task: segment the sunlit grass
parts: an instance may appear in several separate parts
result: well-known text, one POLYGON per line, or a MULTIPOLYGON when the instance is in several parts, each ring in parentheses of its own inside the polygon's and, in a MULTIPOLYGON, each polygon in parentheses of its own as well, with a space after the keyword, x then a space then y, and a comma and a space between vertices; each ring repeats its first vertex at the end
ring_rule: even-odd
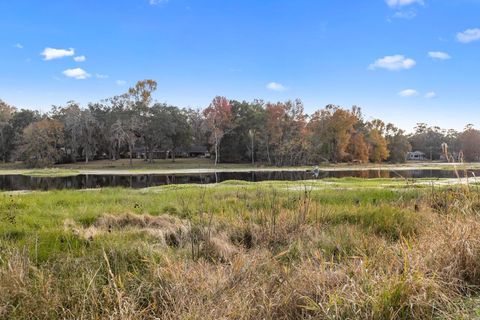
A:
POLYGON ((457 186, 441 188, 424 185, 417 188, 406 187, 406 181, 384 179, 362 180, 349 178, 320 181, 251 183, 229 181, 216 185, 174 185, 138 190, 116 188, 82 191, 63 190, 20 194, 2 193, 0 200, 0 318, 14 319, 91 318, 143 319, 204 318, 259 318, 300 319, 305 318, 354 319, 466 318, 476 312, 475 296, 480 290, 480 220, 475 211, 480 198, 473 187, 457 186), (451 200, 456 195, 469 206, 451 205, 447 211, 440 205, 443 196, 451 200))
POLYGON ((78 175, 80 172, 76 170, 71 170, 55 168, 51 168, 53 169, 43 169, 29 170, 21 174, 34 177, 62 177, 78 175))
MULTIPOLYGON (((19 174, 49 176, 76 175, 76 173, 110 173, 114 174, 123 173, 139 174, 146 173, 155 173, 190 172, 193 170, 202 170, 239 171, 262 170, 288 171, 289 170, 307 170, 312 169, 312 165, 289 167, 277 167, 262 163, 258 163, 253 166, 249 163, 220 163, 216 167, 213 160, 204 158, 178 158, 174 163, 169 159, 156 159, 151 163, 141 159, 133 159, 133 163, 131 166, 129 159, 109 160, 94 160, 87 163, 81 162, 55 165, 51 168, 37 169, 28 169, 22 162, 0 164, 0 174, 19 174)), ((469 163, 457 164, 433 162, 427 162, 423 163, 415 162, 400 164, 381 163, 383 164, 353 164, 349 163, 329 164, 323 163, 319 165, 320 169, 325 170, 397 170, 400 178, 403 170, 452 170, 480 169, 480 163, 469 163)))

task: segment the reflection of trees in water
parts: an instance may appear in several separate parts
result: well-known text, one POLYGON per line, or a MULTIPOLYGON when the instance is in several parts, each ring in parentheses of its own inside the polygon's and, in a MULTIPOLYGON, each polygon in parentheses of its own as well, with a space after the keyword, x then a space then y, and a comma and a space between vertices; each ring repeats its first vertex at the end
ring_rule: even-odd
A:
POLYGON ((386 170, 378 170, 378 176, 376 177, 381 178, 390 178, 391 176, 391 172, 386 170))
MULTIPOLYGON (((357 175, 358 178, 363 178, 367 179, 371 177, 371 173, 368 171, 359 171, 357 175)), ((375 176, 375 173, 374 174, 375 176)))
POLYGON ((327 172, 320 172, 317 178, 318 178, 320 179, 329 177, 329 173, 327 172))
MULTIPOLYGON (((68 177, 35 177, 19 175, 0 175, 0 189, 5 190, 42 190, 65 189, 77 189, 120 186, 134 188, 140 188, 171 184, 199 183, 202 184, 217 183, 227 180, 239 180, 248 181, 283 180, 298 181, 310 179, 315 179, 315 174, 311 171, 267 171, 265 172, 216 172, 208 174, 176 175, 95 175, 80 175, 68 177)), ((456 178, 455 172, 450 170, 357 170, 355 171, 319 171, 316 179, 321 179, 334 177, 339 178, 347 177, 370 178, 456 178)), ((476 177, 480 177, 480 170, 469 170, 465 172, 461 170, 458 172, 461 178, 466 174, 471 178, 474 172, 476 177)))

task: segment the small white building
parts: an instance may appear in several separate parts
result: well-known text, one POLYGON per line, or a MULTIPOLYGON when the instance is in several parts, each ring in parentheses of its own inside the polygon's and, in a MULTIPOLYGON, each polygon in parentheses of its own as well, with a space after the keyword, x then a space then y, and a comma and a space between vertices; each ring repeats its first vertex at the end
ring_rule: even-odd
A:
POLYGON ((419 161, 426 160, 426 154, 420 151, 414 151, 412 152, 408 152, 407 155, 407 160, 414 161, 419 161))

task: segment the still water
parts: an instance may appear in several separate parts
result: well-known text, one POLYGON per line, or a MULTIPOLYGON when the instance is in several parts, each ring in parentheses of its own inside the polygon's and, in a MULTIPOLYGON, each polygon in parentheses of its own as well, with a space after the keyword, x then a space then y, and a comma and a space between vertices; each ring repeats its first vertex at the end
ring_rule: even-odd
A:
MULTIPOLYGON (((21 190, 43 190, 66 189, 78 189, 112 187, 143 188, 162 185, 195 183, 200 184, 207 184, 231 180, 254 181, 279 180, 296 181, 316 179, 353 177, 366 178, 456 178, 455 172, 448 170, 404 170, 400 171, 380 170, 373 170, 345 171, 321 171, 317 177, 309 171, 281 171, 259 172, 231 172, 192 174, 157 174, 123 175, 81 175, 65 177, 33 177, 21 175, 0 175, 0 190, 8 191, 21 190)), ((467 172, 470 177, 480 175, 480 169, 467 172)))

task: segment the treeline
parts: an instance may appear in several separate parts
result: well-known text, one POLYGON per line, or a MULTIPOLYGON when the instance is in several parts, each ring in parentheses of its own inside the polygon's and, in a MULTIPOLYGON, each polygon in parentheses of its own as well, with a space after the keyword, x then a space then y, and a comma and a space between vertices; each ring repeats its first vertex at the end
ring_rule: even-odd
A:
POLYGON ((423 152, 427 159, 436 160, 441 159, 447 150, 454 160, 477 161, 480 157, 480 132, 470 125, 462 132, 419 124, 413 134, 407 135, 403 130, 379 120, 366 121, 362 116, 361 109, 355 106, 348 110, 331 104, 311 115, 306 114, 301 100, 273 103, 256 100, 252 102, 229 100, 224 97, 216 97, 208 107, 203 110, 181 108, 151 101, 158 84, 152 80, 140 81, 125 94, 89 104, 84 110, 72 100, 65 106, 53 106, 50 112, 43 114, 29 110, 19 110, 0 100, 0 157, 3 162, 21 160, 33 167, 40 167, 62 162, 88 161, 100 158, 118 159, 142 155, 146 161, 152 161, 160 152, 174 161, 176 155, 182 155, 192 146, 207 146, 216 162, 243 162, 262 163, 279 166, 316 164, 320 162, 404 162, 409 151, 413 150, 423 152))

